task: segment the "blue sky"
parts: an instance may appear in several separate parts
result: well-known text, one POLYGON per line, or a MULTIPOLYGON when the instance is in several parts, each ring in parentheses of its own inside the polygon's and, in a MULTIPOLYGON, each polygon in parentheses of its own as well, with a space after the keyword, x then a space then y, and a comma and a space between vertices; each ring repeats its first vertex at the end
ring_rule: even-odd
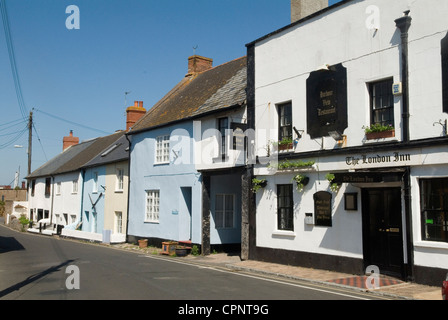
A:
MULTIPOLYGON (((187 58, 193 54, 193 47, 197 46, 196 53, 213 59, 215 66, 246 55, 245 44, 282 27, 290 24, 290 0, 175 0, 169 1, 137 0, 5 0, 7 9, 26 115, 34 108, 34 117, 32 170, 36 169, 62 151, 62 140, 72 129, 81 141, 100 136, 125 128, 125 108, 137 100, 144 102, 144 106, 148 109, 169 91, 187 73, 187 58), (67 30, 65 23, 70 14, 65 13, 68 5, 76 5, 80 11, 80 29, 67 30)), ((10 184, 19 168, 21 180, 26 176, 28 136, 14 85, 2 19, 0 27, 0 152, 1 156, 0 185, 10 184), (20 132, 25 132, 17 139, 20 132)))

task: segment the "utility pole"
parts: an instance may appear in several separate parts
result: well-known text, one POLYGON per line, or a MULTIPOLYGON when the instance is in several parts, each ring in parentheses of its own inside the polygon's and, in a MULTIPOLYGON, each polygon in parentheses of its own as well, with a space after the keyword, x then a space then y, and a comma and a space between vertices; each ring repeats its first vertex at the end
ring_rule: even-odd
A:
POLYGON ((29 133, 28 142, 28 175, 32 174, 31 173, 31 168, 32 150, 32 137, 33 119, 33 113, 31 110, 30 112, 28 126, 29 133))

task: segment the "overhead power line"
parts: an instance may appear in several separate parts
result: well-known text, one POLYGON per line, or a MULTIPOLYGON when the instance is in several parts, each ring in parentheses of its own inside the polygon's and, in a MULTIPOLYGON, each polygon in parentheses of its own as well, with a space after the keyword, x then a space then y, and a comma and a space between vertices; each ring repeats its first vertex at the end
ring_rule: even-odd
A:
POLYGON ((10 26, 9 19, 6 6, 6 0, 0 0, 0 10, 3 23, 4 30, 6 42, 8 50, 9 59, 14 82, 15 89, 20 111, 23 119, 28 119, 26 105, 23 96, 19 74, 16 60, 15 56, 15 52, 10 26))
POLYGON ((109 134, 111 133, 102 130, 90 127, 76 122, 65 119, 60 117, 43 111, 38 109, 33 109, 36 111, 41 113, 45 115, 61 121, 63 121, 74 125, 80 127, 94 131, 104 134, 110 135, 109 134))

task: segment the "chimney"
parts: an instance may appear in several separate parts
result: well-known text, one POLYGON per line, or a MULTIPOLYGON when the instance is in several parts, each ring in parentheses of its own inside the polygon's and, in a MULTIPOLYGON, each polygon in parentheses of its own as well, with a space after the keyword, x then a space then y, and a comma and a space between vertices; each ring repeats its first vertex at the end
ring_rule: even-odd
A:
POLYGON ((77 137, 73 137, 73 130, 70 130, 70 135, 63 138, 63 151, 67 149, 69 147, 75 145, 79 143, 79 138, 77 137))
POLYGON ((146 109, 144 108, 143 107, 143 101, 135 101, 133 106, 127 108, 126 111, 127 115, 126 124, 126 131, 129 131, 134 124, 146 113, 146 109))
POLYGON ((291 0, 291 24, 306 17, 327 7, 329 3, 328 0, 291 0))
POLYGON ((206 71, 212 68, 213 66, 213 59, 208 58, 196 55, 195 55, 188 57, 188 72, 187 76, 193 75, 202 72, 206 71))

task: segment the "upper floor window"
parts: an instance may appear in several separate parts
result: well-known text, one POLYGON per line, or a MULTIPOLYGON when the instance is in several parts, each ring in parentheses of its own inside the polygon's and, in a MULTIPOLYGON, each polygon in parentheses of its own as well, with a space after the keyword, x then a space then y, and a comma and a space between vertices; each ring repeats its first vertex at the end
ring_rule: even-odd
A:
POLYGON ((448 113, 448 34, 442 39, 441 43, 441 47, 442 67, 442 89, 443 101, 442 106, 443 104, 443 112, 448 113))
POLYGON ((51 194, 51 178, 46 178, 45 181, 45 195, 48 196, 51 194))
POLYGON ((170 142, 170 136, 168 135, 164 135, 156 138, 156 157, 155 162, 158 163, 168 163, 169 161, 170 142))
POLYGON ((116 191, 123 191, 123 169, 121 168, 117 168, 116 175, 116 191))
POLYGON ((227 146, 226 135, 226 131, 229 127, 228 118, 226 117, 222 118, 219 118, 218 121, 218 132, 219 130, 221 136, 220 149, 220 155, 223 159, 226 155, 227 146))
POLYGON ((394 127, 394 98, 392 90, 393 83, 393 79, 387 79, 387 80, 375 82, 369 84, 370 101, 371 121, 371 125, 389 126, 394 127))
POLYGON ((277 106, 279 123, 278 129, 279 128, 278 140, 281 141, 292 140, 292 130, 293 132, 292 125, 292 105, 289 101, 289 103, 282 104, 277 106))
POLYGON ((36 181, 34 178, 31 182, 31 196, 34 196, 35 192, 35 189, 36 181))
POLYGON ((73 180, 72 183, 72 193, 77 193, 78 191, 78 180, 73 180))
POLYGON ((93 186, 92 190, 93 192, 97 192, 98 190, 98 172, 93 172, 93 186))

